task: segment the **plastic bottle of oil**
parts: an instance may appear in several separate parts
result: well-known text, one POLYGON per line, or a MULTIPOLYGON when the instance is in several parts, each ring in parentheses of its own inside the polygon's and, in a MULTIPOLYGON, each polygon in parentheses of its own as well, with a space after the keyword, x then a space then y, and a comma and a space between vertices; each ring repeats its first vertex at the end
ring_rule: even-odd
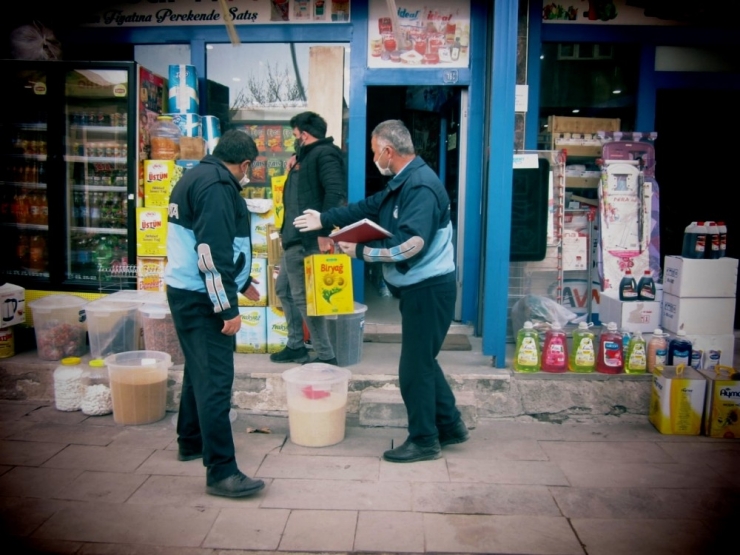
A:
POLYGON ((541 360, 539 337, 531 321, 526 321, 523 326, 523 328, 518 331, 513 364, 516 372, 537 372, 540 370, 541 360))
POLYGON ((569 370, 578 373, 590 373, 595 370, 596 360, 595 334, 589 329, 591 325, 585 322, 580 322, 578 327, 573 333, 573 344, 570 355, 569 362, 569 370))
POLYGON ((647 344, 641 332, 637 331, 631 337, 624 363, 624 369, 626 374, 644 374, 647 370, 647 344))

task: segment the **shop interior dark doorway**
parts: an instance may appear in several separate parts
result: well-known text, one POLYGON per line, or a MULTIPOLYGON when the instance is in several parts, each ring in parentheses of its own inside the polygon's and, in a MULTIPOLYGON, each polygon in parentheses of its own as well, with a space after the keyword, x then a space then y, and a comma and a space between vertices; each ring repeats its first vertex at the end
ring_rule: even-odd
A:
MULTIPOLYGON (((450 197, 454 230, 458 229, 458 201, 460 152, 461 148, 460 123, 461 89, 453 87, 429 86, 379 86, 367 88, 367 132, 365 197, 383 189, 388 179, 380 175, 373 161, 373 155, 370 149, 370 135, 375 126, 388 119, 401 119, 410 130, 416 151, 441 178, 450 197)), ((368 308, 367 321, 375 323, 401 323, 396 299, 385 296, 379 269, 366 264, 365 294, 364 298, 368 308)))

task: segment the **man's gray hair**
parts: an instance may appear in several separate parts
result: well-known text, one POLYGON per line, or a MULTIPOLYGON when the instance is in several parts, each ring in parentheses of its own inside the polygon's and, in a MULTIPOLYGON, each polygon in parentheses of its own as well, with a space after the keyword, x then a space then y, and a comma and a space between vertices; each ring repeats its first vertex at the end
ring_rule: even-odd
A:
POLYGON ((391 145, 400 155, 414 155, 415 151, 412 139, 409 131, 401 120, 387 120, 377 125, 372 132, 372 136, 375 137, 380 147, 391 145))

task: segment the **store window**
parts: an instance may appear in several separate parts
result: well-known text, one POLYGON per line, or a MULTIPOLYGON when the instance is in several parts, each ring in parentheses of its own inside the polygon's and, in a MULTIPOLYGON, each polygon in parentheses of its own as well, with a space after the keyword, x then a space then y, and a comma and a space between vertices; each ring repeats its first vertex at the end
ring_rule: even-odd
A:
POLYGON ((191 52, 189 44, 169 44, 165 45, 136 45, 134 48, 134 60, 146 68, 155 73, 166 78, 168 77, 169 69, 169 65, 174 64, 191 64, 191 52))
MULTIPOLYGON (((616 118, 621 119, 621 131, 633 130, 635 124, 639 70, 639 46, 627 44, 585 43, 543 43, 541 51, 541 83, 539 124, 539 136, 543 137, 547 130, 547 120, 549 116, 616 118)), ((539 148, 549 148, 549 144, 540 141, 539 148)))

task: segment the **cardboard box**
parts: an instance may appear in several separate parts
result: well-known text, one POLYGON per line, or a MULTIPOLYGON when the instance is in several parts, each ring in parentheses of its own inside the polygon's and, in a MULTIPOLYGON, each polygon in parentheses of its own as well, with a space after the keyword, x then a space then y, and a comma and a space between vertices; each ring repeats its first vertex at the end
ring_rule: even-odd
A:
POLYGON ((352 284, 351 258, 345 254, 316 254, 304 258, 304 264, 306 288, 307 315, 314 316, 354 313, 354 304, 352 284))
POLYGON ((253 256, 262 257, 267 257, 267 226, 275 223, 275 209, 271 209, 263 213, 250 212, 251 239, 252 245, 252 252, 253 256))
POLYGON ((273 224, 267 224, 267 255, 268 263, 274 265, 279 264, 283 254, 283 251, 280 232, 278 227, 273 224))
POLYGON ((705 260, 695 259, 688 259, 677 256, 666 256, 664 261, 663 284, 665 293, 680 297, 736 297, 738 260, 733 258, 709 259, 705 260))
POLYGON ((166 263, 166 258, 142 257, 137 257, 137 290, 154 291, 164 292, 166 289, 164 279, 164 274, 166 263))
POLYGON ((684 338, 692 343, 692 354, 698 351, 700 355, 697 366, 691 365, 697 370, 708 369, 719 363, 726 366, 733 366, 734 360, 734 349, 735 337, 733 332, 732 334, 716 335, 708 335, 690 334, 684 338))
POLYGON ((275 353, 280 351, 287 345, 288 337, 288 331, 287 322, 283 310, 277 307, 266 307, 267 339, 267 353, 275 353))
POLYGON ((688 334, 721 335, 733 333, 734 327, 735 300, 726 298, 713 298, 679 297, 664 293, 663 304, 662 327, 670 332, 677 333, 680 329, 688 334))
POLYGON ((239 311, 242 322, 241 328, 236 335, 236 353, 266 353, 266 315, 264 307, 240 307, 239 311))
POLYGON ((268 307, 282 308, 281 302, 276 292, 276 281, 279 271, 279 266, 268 264, 267 278, 268 298, 268 307))
POLYGON ((252 266, 250 274, 252 278, 252 283, 259 293, 260 297, 256 302, 238 292, 238 306, 251 306, 264 307, 268 305, 267 266, 267 260, 263 258, 252 258, 252 266))
POLYGON ((166 257, 167 222, 168 220, 167 208, 151 207, 144 208, 137 208, 136 217, 137 256, 145 257, 149 256, 158 257, 166 257))
POLYGON ((604 323, 615 322, 620 330, 634 332, 639 331, 645 333, 652 332, 655 328, 660 327, 661 317, 661 303, 656 301, 621 301, 616 291, 606 291, 601 294, 599 309, 599 319, 604 323))
POLYGON ((660 370, 656 370, 653 376, 649 416, 649 420, 661 434, 690 435, 699 435, 701 431, 707 383, 703 375, 689 367, 682 367, 668 366, 660 370))
POLYGON ((713 370, 704 370, 700 372, 707 380, 707 390, 704 409, 703 434, 715 438, 740 438, 740 379, 731 367, 719 366, 713 370))
POLYGON ((199 160, 205 156, 205 140, 201 137, 183 137, 180 138, 180 158, 188 160, 199 160))
POLYGON ((19 286, 5 282, 0 288, 0 309, 2 316, 2 320, 0 323, 0 328, 3 328, 26 322, 25 289, 19 286))

